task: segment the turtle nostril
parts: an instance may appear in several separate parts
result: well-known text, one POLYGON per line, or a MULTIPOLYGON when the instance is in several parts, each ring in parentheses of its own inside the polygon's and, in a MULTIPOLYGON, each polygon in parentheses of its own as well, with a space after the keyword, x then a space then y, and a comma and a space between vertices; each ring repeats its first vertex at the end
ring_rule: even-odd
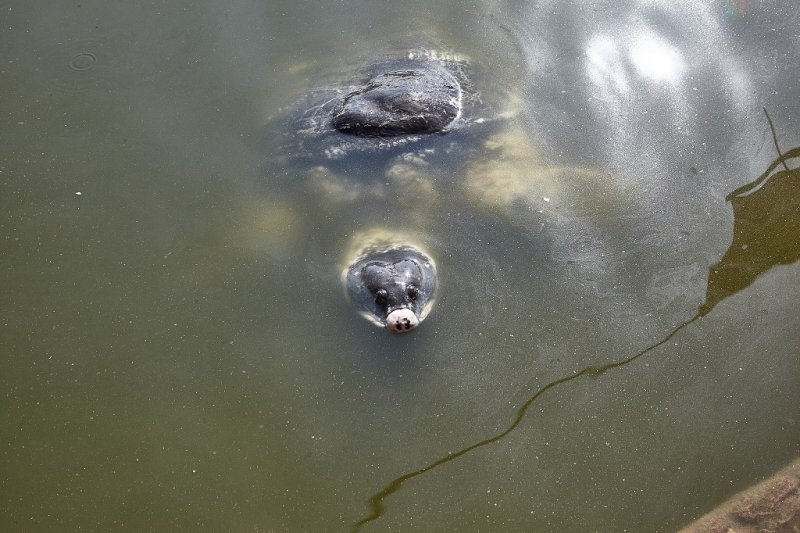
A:
POLYGON ((410 331, 416 328, 419 324, 419 320, 415 314, 410 309, 399 309, 392 312, 387 316, 386 324, 386 328, 397 333, 402 333, 410 331))

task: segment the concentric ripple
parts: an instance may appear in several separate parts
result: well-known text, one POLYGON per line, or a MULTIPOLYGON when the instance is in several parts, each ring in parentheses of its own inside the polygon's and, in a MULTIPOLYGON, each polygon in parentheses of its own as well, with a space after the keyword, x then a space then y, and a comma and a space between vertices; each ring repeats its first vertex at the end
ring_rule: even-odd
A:
POLYGON ((69 66, 73 71, 80 72, 89 70, 97 63, 98 59, 96 55, 90 52, 81 52, 73 55, 69 62, 69 66))
POLYGON ((96 86, 108 78, 116 61, 116 57, 111 46, 106 41, 100 40, 87 39, 57 43, 48 56, 50 83, 58 88, 70 91, 82 91, 96 86))

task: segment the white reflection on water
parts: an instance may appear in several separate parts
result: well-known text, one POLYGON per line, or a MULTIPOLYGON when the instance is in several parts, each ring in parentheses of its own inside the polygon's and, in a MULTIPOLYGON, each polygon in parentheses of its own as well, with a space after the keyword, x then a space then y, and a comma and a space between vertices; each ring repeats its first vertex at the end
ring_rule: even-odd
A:
POLYGON ((683 82, 683 78, 686 68, 685 62, 681 55, 680 51, 655 32, 649 31, 645 27, 639 34, 634 36, 629 45, 630 49, 629 54, 630 60, 636 69, 638 74, 655 82, 662 82, 671 85, 677 85, 683 82))

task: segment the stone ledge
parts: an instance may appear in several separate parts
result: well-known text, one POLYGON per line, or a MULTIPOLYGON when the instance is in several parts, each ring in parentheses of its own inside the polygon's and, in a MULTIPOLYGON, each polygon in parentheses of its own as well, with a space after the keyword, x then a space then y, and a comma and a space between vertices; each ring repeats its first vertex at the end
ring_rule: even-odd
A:
POLYGON ((706 515, 679 531, 679 533, 800 533, 800 460, 799 458, 770 478, 736 495, 706 515))

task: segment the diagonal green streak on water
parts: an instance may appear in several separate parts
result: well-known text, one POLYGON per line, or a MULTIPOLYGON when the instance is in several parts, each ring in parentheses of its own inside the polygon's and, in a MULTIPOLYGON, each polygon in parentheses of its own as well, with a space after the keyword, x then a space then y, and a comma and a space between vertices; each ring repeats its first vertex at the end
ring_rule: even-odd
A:
POLYGON ((416 471, 409 472, 395 479, 380 491, 369 498, 368 503, 371 514, 353 525, 351 529, 353 533, 359 532, 364 525, 381 517, 385 511, 384 500, 400 489, 404 483, 411 479, 452 461, 474 450, 501 440, 511 433, 521 422, 530 406, 541 396, 546 392, 556 387, 584 376, 597 377, 610 370, 624 366, 634 361, 642 356, 667 342, 681 330, 705 314, 698 312, 694 317, 682 323, 660 341, 623 360, 599 366, 589 366, 576 373, 551 382, 541 388, 520 407, 514 420, 504 431, 453 453, 449 453, 445 456, 416 471))

